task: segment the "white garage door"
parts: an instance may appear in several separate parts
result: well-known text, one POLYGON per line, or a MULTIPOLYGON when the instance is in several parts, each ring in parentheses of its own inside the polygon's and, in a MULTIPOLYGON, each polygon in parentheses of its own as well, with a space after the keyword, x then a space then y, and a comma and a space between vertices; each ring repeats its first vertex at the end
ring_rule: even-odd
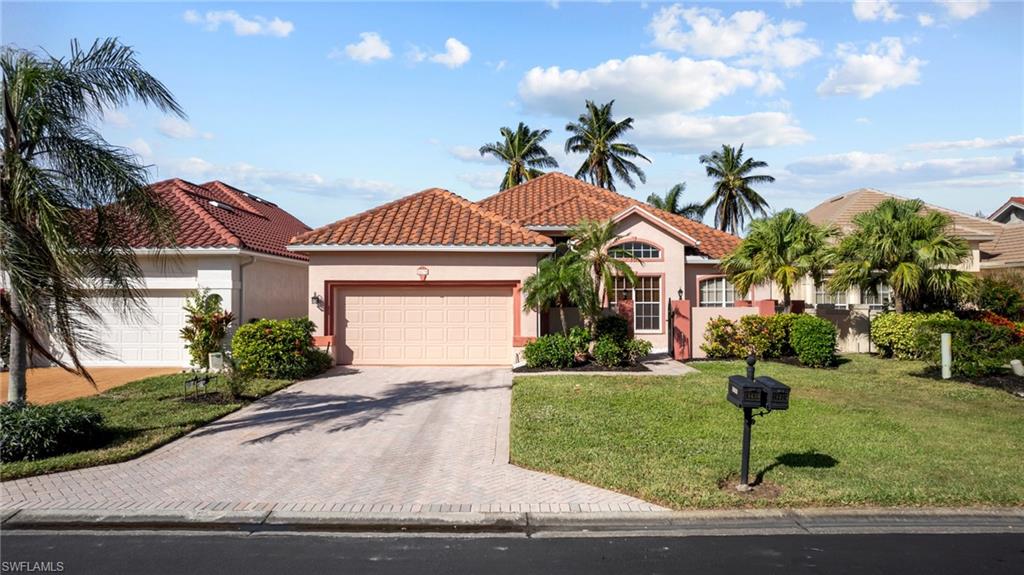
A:
POLYGON ((94 305, 103 316, 106 324, 98 332, 110 356, 84 354, 83 364, 90 365, 170 366, 188 366, 189 359, 179 332, 185 321, 184 303, 188 292, 183 290, 152 290, 145 293, 145 299, 148 305, 149 317, 139 314, 127 320, 121 318, 103 298, 95 298, 94 305))
POLYGON ((340 288, 335 297, 338 358, 341 364, 469 365, 508 365, 512 363, 512 301, 510 288, 340 288))

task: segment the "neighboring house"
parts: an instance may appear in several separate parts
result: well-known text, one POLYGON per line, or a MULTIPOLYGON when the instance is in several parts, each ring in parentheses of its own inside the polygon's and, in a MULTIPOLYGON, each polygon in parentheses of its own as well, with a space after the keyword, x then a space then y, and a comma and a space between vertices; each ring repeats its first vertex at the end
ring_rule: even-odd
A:
POLYGON ((85 365, 188 366, 189 360, 179 332, 185 323, 184 300, 194 290, 206 288, 222 296, 224 308, 235 313, 236 325, 254 318, 279 318, 305 316, 308 302, 306 256, 286 250, 287 242, 296 234, 308 231, 309 227, 274 204, 218 181, 197 185, 178 178, 152 184, 152 190, 160 195, 176 216, 177 251, 155 243, 141 235, 129 239, 144 273, 141 287, 150 314, 123 319, 117 312, 117 302, 99 295, 94 302, 104 318, 104 326, 99 336, 110 355, 101 356, 87 355, 82 360, 85 365))
POLYGON ((998 273, 1006 271, 1024 271, 1024 197, 1012 197, 989 217, 989 220, 1003 224, 1002 229, 997 238, 981 245, 982 255, 982 261, 981 265, 983 273, 998 273))
POLYGON ((615 220, 621 240, 618 244, 638 258, 630 264, 641 278, 634 287, 620 281, 615 298, 633 300, 633 324, 636 335, 652 342, 656 351, 668 349, 669 299, 691 299, 696 305, 726 307, 729 295, 717 265, 719 258, 739 244, 739 238, 560 173, 550 173, 475 203, 442 189, 428 189, 295 237, 289 250, 309 256, 309 315, 324 335, 333 336, 336 359, 340 364, 474 364, 507 365, 518 361, 522 347, 533 338, 559 329, 552 319, 522 308, 521 283, 536 271, 537 262, 554 251, 556 243, 566 241, 570 227, 584 220, 615 220))

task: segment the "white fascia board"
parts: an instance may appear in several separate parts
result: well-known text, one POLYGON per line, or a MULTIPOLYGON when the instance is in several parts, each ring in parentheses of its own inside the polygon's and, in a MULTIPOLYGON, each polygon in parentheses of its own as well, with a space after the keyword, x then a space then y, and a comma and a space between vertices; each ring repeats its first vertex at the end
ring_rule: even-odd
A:
POLYGON ((157 255, 173 256, 178 255, 184 255, 188 256, 199 255, 243 255, 285 263, 304 266, 309 265, 306 261, 233 247, 212 247, 208 248, 198 247, 189 247, 185 248, 168 248, 164 249, 142 248, 133 249, 132 251, 136 256, 157 255))
POLYGON ((491 253, 496 252, 531 253, 549 253, 555 251, 554 246, 487 246, 465 245, 368 245, 346 244, 326 244, 304 245, 288 245, 287 250, 295 252, 363 252, 367 251, 382 252, 463 252, 491 253))
POLYGON ((1024 205, 1018 203, 1011 200, 1005 203, 998 209, 990 215, 987 219, 991 221, 995 221, 994 220, 1012 207, 1016 207, 1024 209, 1024 205))
POLYGON ((706 258, 701 256, 686 256, 685 261, 690 264, 718 264, 722 261, 719 259, 706 258))

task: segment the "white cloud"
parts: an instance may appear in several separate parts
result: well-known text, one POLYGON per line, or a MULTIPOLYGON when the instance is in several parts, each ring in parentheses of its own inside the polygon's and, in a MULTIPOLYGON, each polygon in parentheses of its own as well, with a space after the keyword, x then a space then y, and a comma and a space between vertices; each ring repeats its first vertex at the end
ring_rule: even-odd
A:
POLYGON ((903 16, 897 12, 896 5, 887 0, 854 0, 852 7, 853 14, 858 21, 872 21, 881 20, 884 22, 892 22, 900 19, 903 16))
POLYGON ((1004 157, 942 158, 921 160, 899 160, 888 154, 876 154, 854 151, 844 153, 804 158, 787 165, 786 169, 794 174, 806 176, 845 176, 876 180, 880 176, 886 176, 886 181, 895 182, 918 180, 940 180, 944 179, 983 176, 1006 173, 1015 169, 1014 158, 1004 157))
POLYGON ((1002 138, 987 139, 978 137, 973 139, 946 141, 939 141, 919 143, 906 146, 911 150, 932 150, 955 149, 978 149, 1009 148, 1024 147, 1024 134, 1019 135, 1013 135, 1002 138))
POLYGON ((430 61, 446 66, 452 69, 460 67, 470 60, 471 54, 470 48, 454 37, 446 39, 444 53, 436 54, 430 57, 430 61))
POLYGON ((507 61, 503 59, 502 59, 493 65, 494 71, 497 72, 502 70, 506 67, 507 63, 507 61))
POLYGON ((486 172, 466 173, 458 175, 458 179, 475 189, 484 191, 497 192, 505 173, 504 169, 486 172))
POLYGON ((191 24, 202 25, 209 31, 217 31, 223 23, 232 26, 234 33, 239 36, 261 35, 279 37, 287 37, 294 29, 294 23, 275 17, 270 19, 260 16, 254 16, 248 19, 243 17, 234 10, 220 11, 209 11, 202 14, 194 10, 187 10, 183 16, 185 21, 191 24))
POLYGON ((635 55, 622 60, 609 60, 586 70, 535 67, 528 71, 521 80, 518 89, 520 98, 527 107, 535 110, 568 116, 578 113, 586 99, 604 102, 614 98, 619 109, 628 114, 644 114, 698 110, 706 107, 719 98, 731 94, 740 88, 757 89, 760 94, 769 93, 781 87, 781 79, 769 72, 756 73, 747 69, 735 68, 716 60, 695 61, 683 56, 674 60, 660 53, 651 55, 635 55))
POLYGON ((412 45, 406 53, 406 57, 410 62, 417 63, 424 61, 427 57, 427 53, 416 46, 412 45))
POLYGON ((862 99, 869 98, 884 90, 918 83, 920 76, 920 68, 928 63, 915 57, 906 57, 901 40, 894 37, 887 37, 878 42, 870 44, 866 52, 858 54, 852 44, 840 44, 837 49, 837 57, 842 61, 839 66, 831 68, 825 80, 818 86, 817 91, 819 95, 855 95, 862 99))
POLYGON ((803 0, 784 0, 784 6, 787 8, 792 8, 799 7, 803 5, 803 0))
POLYGON ((870 119, 866 117, 859 117, 855 119, 855 122, 859 124, 870 124, 872 123, 870 119))
POLYGON ((989 0, 935 0, 936 3, 944 7, 949 17, 956 20, 965 20, 973 17, 987 10, 990 6, 989 0))
POLYGON ((483 156, 479 153, 479 149, 471 146, 457 145, 448 149, 449 154, 453 157, 462 161, 475 163, 494 164, 499 162, 492 156, 483 156))
POLYGON ((116 128, 127 128, 133 125, 127 115, 120 111, 112 108, 104 108, 102 111, 102 122, 116 128))
POLYGON ((919 13, 917 16, 917 20, 920 26, 925 27, 932 27, 935 23, 935 18, 931 14, 927 13, 919 13))
POLYGON ((388 44, 376 32, 364 32, 360 34, 360 42, 346 45, 343 51, 335 49, 327 56, 332 59, 338 59, 344 57, 363 63, 369 63, 375 60, 387 60, 392 57, 392 53, 388 44))
POLYGON ((705 152, 718 147, 724 142, 745 144, 749 147, 761 148, 800 144, 813 140, 813 136, 801 128, 790 114, 779 112, 759 112, 746 115, 704 117, 673 113, 638 118, 636 123, 635 140, 651 148, 673 152, 705 152))
POLYGON ((677 4, 660 9, 651 20, 649 28, 654 37, 654 45, 662 48, 716 58, 741 58, 738 64, 772 67, 794 68, 822 54, 817 42, 798 36, 805 28, 804 22, 785 20, 776 23, 762 11, 739 11, 726 18, 718 10, 706 8, 687 8, 677 4))
POLYGON ((145 161, 151 161, 153 155, 153 151, 150 145, 143 138, 136 138, 127 146, 145 161))
POLYGON ((212 133, 206 132, 201 133, 193 126, 188 122, 179 118, 170 116, 166 116, 158 122, 157 127, 158 131, 167 137, 175 139, 187 139, 200 138, 208 140, 214 137, 212 133))

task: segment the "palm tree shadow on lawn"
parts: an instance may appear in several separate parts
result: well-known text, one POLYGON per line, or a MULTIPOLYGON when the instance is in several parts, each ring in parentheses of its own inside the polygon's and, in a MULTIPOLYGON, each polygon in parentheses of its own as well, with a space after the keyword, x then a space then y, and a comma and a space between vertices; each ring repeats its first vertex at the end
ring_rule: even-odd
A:
POLYGON ((796 468, 814 468, 819 469, 832 468, 839 464, 839 461, 830 455, 819 453, 814 450, 809 450, 802 453, 785 453, 777 456, 775 461, 757 473, 754 480, 750 485, 757 486, 763 483, 765 475, 780 466, 796 468))

